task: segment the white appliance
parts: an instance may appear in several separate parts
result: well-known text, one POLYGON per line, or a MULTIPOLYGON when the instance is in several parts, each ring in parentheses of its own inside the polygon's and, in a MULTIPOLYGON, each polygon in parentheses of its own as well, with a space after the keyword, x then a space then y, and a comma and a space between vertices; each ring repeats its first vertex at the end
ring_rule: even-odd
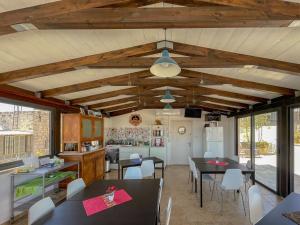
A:
POLYGON ((204 130, 204 151, 212 152, 216 157, 224 158, 224 150, 223 131, 223 127, 205 127, 204 130))

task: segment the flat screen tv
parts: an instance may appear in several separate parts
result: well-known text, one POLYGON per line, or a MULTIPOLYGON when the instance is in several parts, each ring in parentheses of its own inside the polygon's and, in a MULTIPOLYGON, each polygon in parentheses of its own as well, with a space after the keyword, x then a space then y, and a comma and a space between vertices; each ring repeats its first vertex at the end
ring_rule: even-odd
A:
POLYGON ((185 108, 185 117, 194 118, 201 118, 202 112, 202 110, 198 108, 185 108))

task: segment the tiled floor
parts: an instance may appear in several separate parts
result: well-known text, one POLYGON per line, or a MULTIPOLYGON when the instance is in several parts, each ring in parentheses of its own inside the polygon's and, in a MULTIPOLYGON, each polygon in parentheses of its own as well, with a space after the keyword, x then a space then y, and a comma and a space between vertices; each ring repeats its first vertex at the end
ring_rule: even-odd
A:
MULTIPOLYGON (((188 184, 188 166, 168 166, 165 172, 165 183, 163 191, 162 204, 162 210, 166 207, 169 195, 173 198, 173 206, 171 218, 171 225, 249 225, 249 216, 247 204, 246 207, 247 216, 244 215, 241 199, 238 196, 236 201, 233 200, 233 193, 228 193, 225 198, 223 215, 220 214, 220 203, 215 195, 213 201, 210 200, 210 193, 208 184, 204 184, 204 207, 200 209, 199 202, 199 195, 191 192, 191 183, 188 184)), ((261 190, 263 195, 265 213, 266 213, 276 206, 281 199, 266 189, 262 188, 261 190)), ((116 172, 114 171, 107 175, 107 179, 114 179, 116 176, 116 172)), ((160 170, 156 170, 159 177, 160 175, 160 170)))
MULTIPOLYGON (((233 193, 228 193, 225 198, 223 215, 220 214, 220 203, 217 199, 217 194, 211 202, 210 200, 210 193, 208 184, 204 184, 204 207, 200 209, 199 202, 199 195, 191 192, 191 183, 188 183, 188 166, 168 166, 165 172, 165 176, 161 207, 162 217, 162 223, 164 220, 164 212, 169 196, 173 197, 173 205, 170 225, 249 225, 249 214, 247 208, 247 217, 244 214, 240 196, 238 196, 236 201, 233 200, 233 193)), ((272 209, 281 200, 277 196, 267 190, 262 188, 262 191, 265 209, 265 213, 272 209)), ((113 171, 106 174, 106 179, 117 179, 117 171, 113 171)), ((18 221, 17 225, 23 225, 27 224, 26 219, 18 221)), ((160 177, 160 170, 157 170, 157 176, 160 177)))

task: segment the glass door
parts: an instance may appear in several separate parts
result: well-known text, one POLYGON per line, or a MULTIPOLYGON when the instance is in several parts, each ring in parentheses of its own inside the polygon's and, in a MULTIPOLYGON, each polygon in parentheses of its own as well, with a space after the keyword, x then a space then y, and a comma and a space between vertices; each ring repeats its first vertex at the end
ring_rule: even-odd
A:
POLYGON ((294 192, 300 193, 300 107, 298 108, 294 108, 293 111, 293 140, 292 140, 294 152, 294 192))
POLYGON ((271 112, 267 113, 259 114, 254 116, 254 129, 255 129, 254 133, 255 137, 254 142, 255 140, 254 153, 254 160, 256 175, 256 180, 263 184, 272 190, 277 191, 277 145, 278 147, 277 140, 277 112, 271 112))
POLYGON ((238 133, 238 141, 237 146, 238 144, 238 149, 239 163, 246 165, 247 161, 250 160, 251 160, 251 117, 249 116, 240 118, 237 119, 238 133))

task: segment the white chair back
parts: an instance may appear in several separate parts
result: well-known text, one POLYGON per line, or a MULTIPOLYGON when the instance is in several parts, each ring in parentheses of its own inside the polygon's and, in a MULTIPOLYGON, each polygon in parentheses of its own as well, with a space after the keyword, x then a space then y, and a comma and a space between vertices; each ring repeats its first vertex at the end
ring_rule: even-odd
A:
POLYGON ((254 185, 249 188, 248 193, 249 209, 250 221, 252 224, 256 224, 263 216, 263 206, 262 197, 259 189, 257 185, 254 185))
POLYGON ((28 224, 30 225, 32 224, 43 217, 51 212, 55 209, 55 206, 53 202, 50 197, 46 197, 46 198, 40 200, 33 205, 29 208, 28 217, 28 224))
POLYGON ((190 156, 188 156, 188 159, 190 171, 192 171, 192 160, 190 156))
POLYGON ((158 199, 157 212, 159 213, 161 199, 162 195, 163 183, 163 178, 160 178, 160 187, 158 199))
MULTIPOLYGON (((252 174, 248 173, 244 175, 245 179, 245 183, 248 183, 251 177, 251 175, 252 174)), ((249 159, 246 164, 246 167, 249 169, 251 169, 251 162, 249 159)))
POLYGON ((154 169, 154 164, 153 160, 144 160, 141 165, 141 168, 143 177, 146 177, 153 176, 155 168, 154 169))
POLYGON ((140 157, 141 156, 137 153, 132 153, 134 154, 130 154, 130 159, 139 159, 140 157))
POLYGON ((67 194, 66 198, 67 200, 69 199, 76 194, 83 190, 86 186, 86 185, 82 178, 77 178, 79 179, 74 180, 68 184, 67 189, 67 194))
POLYGON ((166 225, 169 225, 170 221, 172 206, 172 198, 170 197, 168 201, 168 204, 166 210, 166 225))
POLYGON ((215 158, 216 156, 211 152, 206 151, 204 154, 204 158, 215 158))
POLYGON ((143 177, 142 172, 140 167, 131 167, 127 168, 127 169, 125 173, 124 179, 142 179, 143 177))
POLYGON ((226 190, 239 190, 240 188, 243 184, 243 177, 242 173, 240 169, 227 169, 224 175, 221 186, 226 190))
POLYGON ((191 160, 191 164, 193 175, 195 179, 198 179, 198 172, 194 161, 191 160))

